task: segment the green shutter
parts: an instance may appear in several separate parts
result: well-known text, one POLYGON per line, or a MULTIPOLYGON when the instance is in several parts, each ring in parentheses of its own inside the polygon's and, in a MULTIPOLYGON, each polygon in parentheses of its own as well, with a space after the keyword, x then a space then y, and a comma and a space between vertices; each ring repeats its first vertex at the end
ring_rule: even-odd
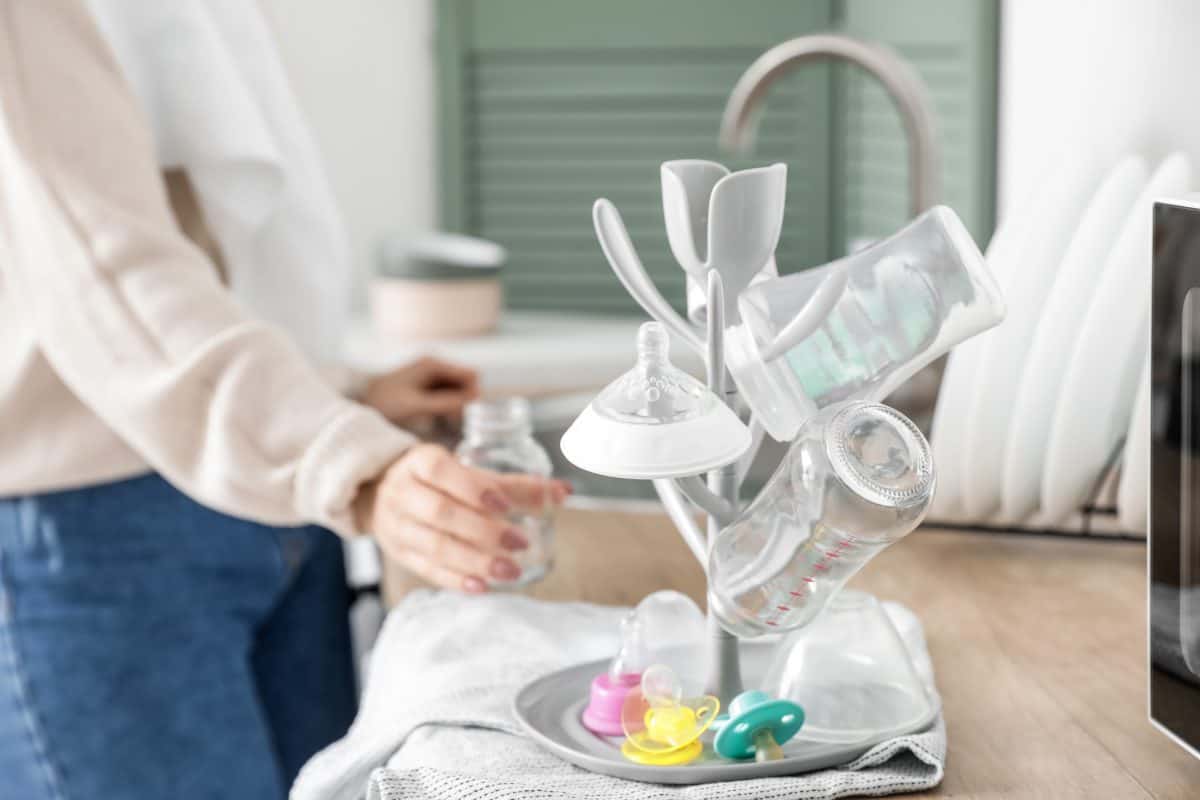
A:
POLYGON ((773 91, 753 157, 739 160, 720 154, 716 142, 722 108, 739 74, 765 48, 791 36, 828 29, 833 19, 832 2, 681 0, 581 2, 558 0, 466 0, 441 5, 440 35, 443 114, 444 224, 500 241, 511 253, 504 277, 510 307, 623 313, 636 310, 604 260, 591 228, 591 205, 596 197, 609 197, 621 211, 650 274, 673 305, 684 307, 684 275, 670 256, 663 227, 658 168, 662 160, 705 157, 737 167, 779 160, 789 164, 788 215, 779 256, 790 263, 819 264, 829 252, 829 68, 819 67, 796 74, 773 91))
MULTIPOLYGON (((956 210, 981 246, 989 240, 994 223, 998 15, 996 0, 947 1, 943 0, 841 0, 838 9, 841 29, 850 34, 889 45, 912 63, 927 85, 934 104, 942 157, 942 202, 956 210)), ((855 67, 839 67, 836 74, 835 142, 839 152, 835 174, 835 245, 843 249, 857 239, 876 239, 891 233, 909 218, 906 140, 898 114, 882 86, 855 67)))
POLYGON ((775 86, 767 100, 753 155, 733 160, 715 147, 720 114, 736 79, 762 51, 790 37, 833 29, 839 20, 849 32, 889 43, 913 61, 933 87, 945 157, 945 201, 957 209, 978 238, 991 234, 994 175, 995 56, 995 0, 944 3, 937 0, 606 0, 438 0, 438 37, 443 226, 492 238, 510 249, 510 262, 504 273, 509 307, 610 313, 636 310, 606 264, 591 230, 590 208, 595 197, 609 197, 621 211, 649 272, 673 305, 684 307, 684 275, 670 256, 663 228, 658 163, 672 158, 709 158, 738 167, 784 160, 789 166, 788 205, 777 261, 784 272, 819 264, 842 252, 848 238, 889 234, 907 219, 904 139, 898 118, 881 90, 846 70, 835 78, 832 66, 815 64, 801 67, 775 86))

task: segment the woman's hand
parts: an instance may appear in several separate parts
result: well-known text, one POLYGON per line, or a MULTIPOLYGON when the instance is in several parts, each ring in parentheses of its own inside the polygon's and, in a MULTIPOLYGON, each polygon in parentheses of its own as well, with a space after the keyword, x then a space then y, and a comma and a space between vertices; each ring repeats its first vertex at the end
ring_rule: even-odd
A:
POLYGON ((363 403, 376 409, 392 422, 410 426, 417 421, 427 419, 458 419, 464 406, 479 396, 478 375, 474 370, 445 362, 434 358, 424 357, 408 365, 376 377, 368 383, 361 399, 363 403))
POLYGON ((359 529, 372 533, 386 556, 435 585, 475 593, 486 591, 488 578, 506 582, 519 577, 520 569, 509 554, 529 547, 523 533, 506 518, 525 509, 539 513, 548 505, 560 505, 571 490, 566 482, 525 475, 503 475, 462 465, 446 449, 429 443, 415 446, 383 472, 379 479, 361 489, 354 506, 359 529))

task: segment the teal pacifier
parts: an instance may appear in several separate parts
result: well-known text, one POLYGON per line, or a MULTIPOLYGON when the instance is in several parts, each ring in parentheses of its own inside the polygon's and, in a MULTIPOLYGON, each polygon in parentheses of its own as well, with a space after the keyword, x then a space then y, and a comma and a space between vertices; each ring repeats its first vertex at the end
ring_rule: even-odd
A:
POLYGON ((723 722, 713 742, 714 749, 720 756, 730 759, 745 759, 754 758, 757 762, 783 759, 782 745, 794 737, 804 723, 805 713, 799 705, 789 700, 772 698, 766 692, 755 690, 744 692, 735 697, 730 705, 728 720, 723 722))

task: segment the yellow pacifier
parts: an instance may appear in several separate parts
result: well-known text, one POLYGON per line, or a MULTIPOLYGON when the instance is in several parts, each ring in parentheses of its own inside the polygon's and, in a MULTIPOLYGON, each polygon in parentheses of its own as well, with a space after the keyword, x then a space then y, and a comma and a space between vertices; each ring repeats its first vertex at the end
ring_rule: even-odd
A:
POLYGON ((635 763, 666 766, 687 764, 701 755, 703 746, 699 739, 712 723, 719 710, 719 700, 712 696, 683 699, 680 681, 671 668, 655 664, 644 671, 640 685, 629 694, 622 708, 622 726, 627 738, 621 747, 623 756, 635 763))

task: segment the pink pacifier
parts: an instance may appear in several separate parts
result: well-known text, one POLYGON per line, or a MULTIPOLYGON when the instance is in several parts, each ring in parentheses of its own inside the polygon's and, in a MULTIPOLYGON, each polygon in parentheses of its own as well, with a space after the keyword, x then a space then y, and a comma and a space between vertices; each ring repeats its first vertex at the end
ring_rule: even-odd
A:
POLYGON ((621 622, 621 646, 606 672, 596 676, 591 683, 589 702, 582 715, 582 724, 593 732, 603 736, 622 736, 625 732, 622 723, 622 710, 628 697, 641 685, 644 670, 653 662, 666 660, 671 664, 673 655, 699 643, 704 635, 704 616, 694 602, 679 592, 664 590, 647 595, 621 622))
POLYGON ((624 757, 636 763, 649 765, 670 766, 687 764, 701 755, 704 749, 699 737, 711 726, 721 707, 716 697, 683 698, 682 685, 677 675, 669 667, 660 664, 649 667, 644 672, 639 686, 628 694, 622 710, 622 724, 626 737, 621 749, 624 757))

